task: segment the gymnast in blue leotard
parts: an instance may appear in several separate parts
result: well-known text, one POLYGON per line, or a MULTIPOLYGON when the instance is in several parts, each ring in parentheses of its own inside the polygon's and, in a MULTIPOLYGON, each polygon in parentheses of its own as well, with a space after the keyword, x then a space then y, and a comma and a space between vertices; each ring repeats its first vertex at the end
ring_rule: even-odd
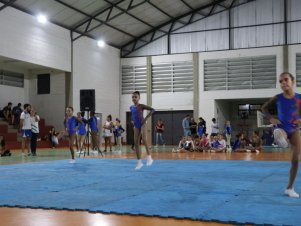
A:
POLYGON ((146 137, 146 131, 145 124, 147 120, 155 111, 152 107, 145 105, 139 103, 140 98, 140 94, 139 91, 135 91, 132 95, 132 100, 134 104, 130 108, 132 115, 132 119, 134 123, 134 137, 135 149, 138 161, 135 169, 138 170, 143 167, 143 164, 141 158, 141 152, 139 143, 140 137, 141 136, 142 136, 142 140, 144 145, 147 152, 147 166, 151 166, 153 162, 153 160, 151 156, 150 151, 147 144, 146 137), (143 112, 144 110, 148 110, 149 112, 145 118, 143 116, 143 112))
POLYGON ((274 141, 281 147, 288 147, 287 139, 291 144, 292 154, 290 174, 289 181, 287 186, 285 190, 285 194, 291 197, 298 198, 299 194, 294 191, 293 186, 298 170, 299 162, 299 158, 301 150, 301 142, 299 129, 300 127, 300 104, 301 106, 300 94, 294 92, 294 89, 293 89, 295 82, 293 75, 287 72, 283 72, 280 76, 279 80, 283 93, 277 95, 272 98, 266 103, 262 107, 262 111, 265 117, 267 117, 270 121, 275 127, 274 132, 274 141), (275 108, 277 109, 278 119, 269 114, 269 110, 275 108))
POLYGON ((73 115, 73 107, 70 107, 70 106, 66 108, 66 114, 64 122, 65 126, 65 132, 67 136, 68 134, 69 140, 69 147, 71 154, 72 159, 71 159, 70 163, 75 163, 74 147, 73 147, 76 135, 77 127, 78 125, 83 123, 84 122, 80 119, 74 116, 73 115))
POLYGON ((77 147, 78 151, 82 151, 84 143, 86 136, 86 125, 87 121, 84 116, 85 116, 85 112, 78 112, 77 115, 77 119, 81 119, 80 120, 85 123, 77 123, 77 140, 76 138, 77 147))

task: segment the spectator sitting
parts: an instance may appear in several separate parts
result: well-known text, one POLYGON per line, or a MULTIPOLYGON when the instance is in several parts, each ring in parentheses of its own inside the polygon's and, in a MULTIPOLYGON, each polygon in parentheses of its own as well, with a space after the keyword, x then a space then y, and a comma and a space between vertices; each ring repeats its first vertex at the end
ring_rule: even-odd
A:
POLYGON ((200 144, 201 148, 201 151, 205 151, 204 152, 209 150, 210 148, 210 144, 208 139, 207 138, 207 134, 203 133, 200 144))
POLYGON ((209 142, 209 148, 213 148, 213 145, 215 141, 214 136, 211 134, 209 138, 208 144, 209 142))
POLYGON ((269 145, 269 146, 273 144, 274 138, 273 139, 273 134, 272 130, 265 130, 263 131, 262 140, 262 144, 265 145, 269 145))
POLYGON ((10 101, 7 106, 4 107, 2 113, 3 111, 3 115, 6 121, 8 121, 9 124, 11 124, 12 116, 12 111, 11 106, 12 108, 12 104, 10 101))
POLYGON ((193 152, 195 148, 194 143, 191 136, 188 136, 186 142, 184 144, 184 150, 193 152))
POLYGON ((186 136, 183 136, 181 139, 177 148, 177 150, 173 149, 172 152, 183 152, 184 150, 184 145, 186 141, 186 136))
POLYGON ((49 140, 51 143, 51 147, 54 148, 59 144, 57 135, 60 134, 56 132, 54 127, 53 126, 49 132, 49 140))
POLYGON ((240 133, 236 135, 236 139, 232 147, 232 150, 235 151, 239 151, 241 148, 241 139, 243 139, 243 135, 244 134, 240 133))
POLYGON ((202 151, 201 146, 201 140, 199 136, 197 135, 196 135, 193 142, 194 142, 195 150, 196 151, 202 151))
POLYGON ((6 148, 5 140, 3 136, 0 136, 0 153, 1 157, 10 156, 11 156, 10 150, 6 148))
POLYGON ((224 139, 222 134, 218 134, 218 136, 215 136, 215 140, 213 144, 213 149, 211 149, 211 152, 225 152, 226 150, 226 141, 224 139))
POLYGON ((12 112, 12 123, 15 125, 19 125, 20 123, 20 116, 22 112, 23 111, 21 107, 21 103, 18 103, 18 105, 13 107, 12 112))
POLYGON ((248 147, 247 147, 246 151, 249 152, 253 152, 260 153, 262 150, 262 141, 260 137, 259 138, 259 134, 258 131, 254 131, 253 134, 253 136, 251 141, 251 145, 248 147))

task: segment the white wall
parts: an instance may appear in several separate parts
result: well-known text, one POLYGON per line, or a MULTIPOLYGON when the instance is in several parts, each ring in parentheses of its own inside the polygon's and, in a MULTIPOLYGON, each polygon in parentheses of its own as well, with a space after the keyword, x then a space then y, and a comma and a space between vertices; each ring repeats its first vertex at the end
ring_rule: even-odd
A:
MULTIPOLYGON (((169 92, 161 93, 153 93, 152 96, 152 105, 155 109, 170 110, 193 110, 193 92, 191 91, 189 92, 177 92, 173 93, 169 92)), ((186 61, 192 61, 193 55, 189 53, 190 54, 177 54, 171 55, 153 56, 151 62, 152 60, 152 64, 169 63, 173 62, 186 61)))
POLYGON ((29 102, 29 95, 28 91, 29 89, 28 70, 25 69, 20 67, 13 66, 9 64, 0 63, 0 69, 16 72, 24 74, 24 87, 17 87, 2 85, 0 85, 0 109, 2 110, 3 107, 7 105, 8 102, 12 102, 14 107, 16 104, 21 103, 23 107, 23 104, 29 102))
MULTIPOLYGON (((211 121, 212 117, 217 117, 214 109, 216 109, 215 101, 213 100, 220 99, 235 99, 258 98, 262 98, 271 97, 278 93, 279 93, 279 84, 277 83, 276 89, 267 89, 245 90, 216 91, 204 91, 204 59, 217 59, 228 58, 257 56, 268 55, 276 55, 276 63, 277 65, 275 77, 277 77, 283 70, 283 47, 269 47, 267 48, 245 49, 228 51, 224 51, 201 53, 199 55, 199 85, 200 89, 199 110, 199 114, 207 121, 211 121)), ((278 79, 275 80, 278 81, 278 79)))
POLYGON ((44 24, 44 25, 37 22, 36 18, 30 15, 7 6, 0 14, 0 29, 1 33, 0 38, 0 55, 19 60, 62 70, 67 71, 71 71, 71 43, 69 31, 65 29, 50 23, 44 24))
MULTIPOLYGON (((221 132, 223 131, 225 122, 230 119, 230 107, 228 102, 224 100, 219 100, 215 101, 215 103, 216 108, 215 109, 215 113, 217 120, 217 122, 221 132)), ((210 119, 210 122, 208 126, 212 125, 210 124, 212 123, 210 119)), ((232 111, 231 111, 232 114, 234 112, 232 111)), ((211 129, 210 127, 208 128, 211 129)))
POLYGON ((46 124, 51 125, 55 127, 57 131, 63 129, 63 122, 66 103, 65 102, 65 72, 49 70, 35 70, 31 71, 29 79, 29 91, 30 103, 32 106, 38 113, 40 117, 46 119, 46 124), (50 73, 50 94, 37 94, 37 74, 45 74, 50 73))
POLYGON ((73 101, 73 105, 75 112, 80 110, 80 89, 95 89, 96 112, 103 114, 103 122, 107 115, 111 114, 113 118, 119 117, 120 86, 120 56, 119 58, 120 51, 112 47, 107 46, 103 48, 99 48, 96 41, 88 38, 84 37, 74 42, 73 71, 72 85, 73 101))

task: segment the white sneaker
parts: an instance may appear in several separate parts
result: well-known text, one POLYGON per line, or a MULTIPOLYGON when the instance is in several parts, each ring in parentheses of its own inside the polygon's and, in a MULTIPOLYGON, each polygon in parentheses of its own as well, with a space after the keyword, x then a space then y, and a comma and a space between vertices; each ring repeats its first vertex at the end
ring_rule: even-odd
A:
POLYGON ((71 164, 72 164, 76 163, 75 159, 71 159, 69 162, 71 164))
POLYGON ((259 150, 255 150, 257 155, 258 154, 261 152, 259 150))
POLYGON ((145 165, 150 166, 153 164, 153 160, 151 156, 147 156, 147 164, 145 165))
POLYGON ((274 140, 278 146, 278 147, 282 148, 286 148, 288 147, 288 143, 286 139, 286 136, 285 138, 283 132, 279 129, 275 129, 273 133, 274 137, 274 140))
POLYGON ((252 151, 248 149, 247 148, 246 152, 249 153, 252 151))
POLYGON ((231 148, 227 148, 227 152, 232 152, 232 148, 230 147, 231 148))
POLYGON ((284 193, 290 197, 295 198, 299 198, 299 194, 295 192, 293 188, 291 189, 285 189, 285 192, 284 193))
POLYGON ((140 170, 143 166, 142 160, 140 158, 140 161, 139 159, 135 168, 135 170, 140 170))

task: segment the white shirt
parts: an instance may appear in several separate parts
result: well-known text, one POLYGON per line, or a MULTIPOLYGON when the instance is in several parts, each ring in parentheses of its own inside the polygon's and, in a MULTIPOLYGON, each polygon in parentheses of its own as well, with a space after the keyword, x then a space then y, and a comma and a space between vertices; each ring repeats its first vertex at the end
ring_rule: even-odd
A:
POLYGON ((31 130, 31 117, 29 113, 28 112, 24 112, 24 110, 21 114, 20 119, 23 120, 23 124, 22 129, 25 130, 31 130))
POLYGON ((40 117, 37 115, 33 117, 31 117, 31 129, 33 133, 39 133, 39 123, 40 117))
POLYGON ((212 130, 212 133, 217 133, 215 134, 219 133, 219 129, 217 123, 213 123, 211 126, 212 130))
POLYGON ((223 138, 222 140, 218 140, 218 141, 220 144, 218 148, 225 148, 226 146, 226 142, 223 138))

